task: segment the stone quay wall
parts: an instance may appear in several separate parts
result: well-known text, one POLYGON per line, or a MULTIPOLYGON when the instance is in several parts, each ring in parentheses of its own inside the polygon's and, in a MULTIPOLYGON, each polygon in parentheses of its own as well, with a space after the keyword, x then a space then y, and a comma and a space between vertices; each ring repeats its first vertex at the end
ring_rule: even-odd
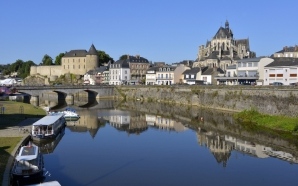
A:
POLYGON ((283 86, 279 87, 243 86, 117 86, 115 88, 119 98, 121 97, 127 100, 136 100, 150 102, 162 102, 177 105, 178 104, 195 106, 213 109, 218 109, 236 112, 254 108, 261 113, 273 115, 282 115, 294 117, 298 117, 298 88, 294 87, 287 87, 283 86))

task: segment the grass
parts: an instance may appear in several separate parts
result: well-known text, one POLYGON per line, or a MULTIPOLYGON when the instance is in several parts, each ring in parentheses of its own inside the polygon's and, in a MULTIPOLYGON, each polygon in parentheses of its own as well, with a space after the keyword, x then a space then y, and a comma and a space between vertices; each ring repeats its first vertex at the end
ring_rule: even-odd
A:
POLYGON ((6 137, 4 138, 0 138, 0 172, 0 183, 2 183, 3 179, 3 175, 5 171, 6 165, 10 156, 12 156, 9 154, 11 154, 15 147, 20 141, 23 138, 21 137, 6 137))
MULTIPOLYGON (((19 102, 9 101, 0 101, 0 109, 5 106, 4 114, 0 113, 0 130, 6 128, 15 126, 20 122, 27 118, 35 117, 42 117, 46 115, 45 111, 42 109, 38 107, 32 106, 34 105, 19 102)), ((5 170, 6 164, 9 158, 11 153, 23 137, 0 137, 0 183, 2 183, 3 175, 5 170)))
POLYGON ((258 111, 254 109, 249 109, 251 110, 245 110, 241 112, 234 115, 236 119, 248 125, 252 125, 251 124, 276 130, 291 132, 297 132, 298 130, 298 117, 295 117, 279 116, 262 114, 258 112, 258 111))

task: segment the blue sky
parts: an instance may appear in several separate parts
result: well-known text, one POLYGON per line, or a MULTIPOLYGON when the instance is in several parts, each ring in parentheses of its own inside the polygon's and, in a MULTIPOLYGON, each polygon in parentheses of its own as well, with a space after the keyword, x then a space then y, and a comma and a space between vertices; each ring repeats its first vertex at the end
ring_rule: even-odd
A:
POLYGON ((268 56, 281 49, 285 46, 294 46, 297 42, 298 28, 297 19, 298 1, 290 0, 277 1, 267 0, 252 0, 248 1, 230 0, 215 0, 211 1, 189 0, 73 0, 31 0, 27 1, 21 0, 0 1, 0 64, 14 63, 17 59, 32 60, 38 65, 46 53, 54 59, 60 53, 76 49, 84 49, 88 50, 93 42, 97 50, 103 50, 117 61, 122 54, 140 55, 153 62, 162 61, 170 64, 187 59, 194 60, 197 54, 198 46, 204 44, 215 35, 220 26, 224 26, 225 20, 229 21, 235 39, 242 39, 249 38, 251 51, 256 52, 257 56, 268 56))

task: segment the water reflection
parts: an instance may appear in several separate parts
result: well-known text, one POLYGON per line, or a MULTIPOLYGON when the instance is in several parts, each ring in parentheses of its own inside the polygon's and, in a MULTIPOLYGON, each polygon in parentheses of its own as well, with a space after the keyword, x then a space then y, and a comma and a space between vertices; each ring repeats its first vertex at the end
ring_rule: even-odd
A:
POLYGON ((61 181, 63 185, 133 185, 185 185, 196 185, 200 184, 205 185, 243 185, 244 181, 248 185, 264 185, 274 184, 280 185, 285 181, 291 184, 297 181, 297 177, 293 176, 297 168, 298 146, 297 137, 287 136, 287 138, 274 131, 257 129, 238 124, 232 117, 233 113, 202 109, 197 107, 188 107, 155 103, 129 102, 120 102, 113 100, 97 100, 98 103, 87 108, 83 108, 79 105, 55 104, 48 102, 52 109, 63 110, 67 107, 74 108, 81 117, 78 121, 67 121, 66 135, 58 141, 59 146, 54 144, 49 149, 50 154, 46 155, 47 168, 52 174, 47 180, 55 179, 61 181), (271 178, 272 171, 283 179, 271 178), (89 171, 87 175, 82 177, 80 173, 89 171), (274 167, 281 167, 279 170, 274 167), (217 177, 214 179, 215 172, 217 177))

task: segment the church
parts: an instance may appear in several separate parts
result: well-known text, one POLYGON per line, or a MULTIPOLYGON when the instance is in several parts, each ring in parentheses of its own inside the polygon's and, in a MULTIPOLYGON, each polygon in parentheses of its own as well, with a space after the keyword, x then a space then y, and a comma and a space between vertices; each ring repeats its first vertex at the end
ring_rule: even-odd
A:
POLYGON ((251 51, 249 44, 249 39, 235 39, 232 31, 230 28, 228 20, 225 23, 225 27, 220 27, 215 35, 211 41, 207 40, 206 45, 199 46, 199 48, 196 61, 194 62, 193 67, 205 67, 207 66, 213 68, 219 68, 225 71, 228 66, 235 64, 236 60, 239 60, 245 58, 252 58, 256 57, 256 53, 251 51))

